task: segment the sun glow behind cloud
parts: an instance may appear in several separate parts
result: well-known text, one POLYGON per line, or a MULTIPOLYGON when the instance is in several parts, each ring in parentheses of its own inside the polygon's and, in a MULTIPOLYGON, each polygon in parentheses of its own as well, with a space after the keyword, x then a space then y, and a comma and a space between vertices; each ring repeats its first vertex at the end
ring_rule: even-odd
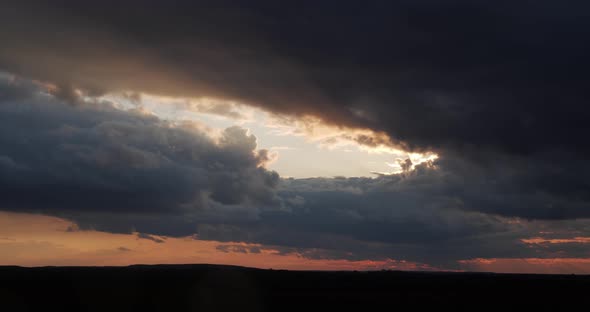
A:
POLYGON ((258 148, 269 150, 271 160, 267 164, 269 169, 276 170, 281 176, 301 178, 325 176, 343 176, 348 177, 396 174, 412 168, 419 164, 437 159, 438 155, 431 153, 410 153, 395 145, 387 135, 367 129, 355 129, 330 125, 315 116, 295 116, 279 115, 233 101, 211 98, 179 98, 153 95, 134 92, 121 92, 108 94, 97 98, 89 96, 82 90, 66 88, 40 81, 33 81, 49 94, 68 99, 74 102, 79 98, 85 101, 106 100, 119 109, 128 110, 147 115, 152 115, 176 124, 189 125, 206 132, 212 137, 219 137, 224 129, 236 125, 247 128, 258 138, 258 148), (409 168, 405 163, 409 159, 409 168))
MULTIPOLYGON (((312 168, 300 176, 315 175, 326 167, 340 176, 354 172, 347 165, 362 161, 378 164, 370 157, 384 157, 382 164, 391 167, 389 172, 369 171, 382 176, 378 179, 319 179, 307 182, 309 186, 317 183, 331 185, 327 190, 345 192, 352 190, 355 195, 368 195, 359 189, 345 185, 388 182, 403 181, 423 171, 412 171, 419 163, 432 162, 422 169, 444 172, 434 161, 438 155, 408 153, 396 148, 386 135, 363 129, 352 129, 327 125, 319 119, 309 116, 295 118, 275 115, 232 102, 225 102, 212 99, 199 99, 194 103, 186 100, 137 94, 121 94, 99 98, 86 96, 82 91, 74 89, 69 90, 40 84, 48 92, 41 92, 41 96, 61 100, 59 109, 78 111, 89 109, 101 114, 101 109, 112 111, 110 115, 123 114, 143 123, 158 122, 165 130, 178 128, 201 133, 204 140, 211 140, 212 146, 224 146, 224 140, 231 140, 231 146, 255 155, 261 153, 257 158, 269 160, 256 164, 274 169, 278 153, 295 154, 294 162, 281 162, 287 166, 277 170, 285 177, 285 171, 301 168, 312 168), (343 181, 345 188, 336 188, 338 181, 343 181), (241 135, 228 135, 227 131, 238 131, 241 135), (396 172, 405 173, 397 176, 382 177, 396 172), (344 156, 351 156, 346 163, 341 162, 344 156)), ((110 232, 103 229, 94 232, 94 223, 87 223, 82 230, 70 222, 59 218, 28 215, 24 219, 41 217, 49 220, 29 220, 38 229, 44 228, 43 221, 60 225, 45 232, 23 232, 27 227, 20 225, 20 233, 15 227, 4 226, 0 236, 0 251, 10 256, 4 258, 6 264, 37 265, 120 265, 136 263, 183 263, 202 262, 263 267, 262 264, 278 268, 303 269, 397 269, 428 270, 433 268, 428 264, 414 262, 422 259, 395 260, 398 254, 394 252, 392 258, 361 255, 345 250, 338 254, 330 254, 330 249, 322 249, 315 246, 297 247, 279 245, 264 245, 256 240, 200 236, 200 230, 176 235, 157 232, 137 232, 133 221, 127 229, 110 232), (198 250, 199 256, 194 256, 193 250, 198 250)), ((565 258, 560 246, 548 251, 548 245, 587 244, 587 236, 545 239, 528 235, 518 241, 527 244, 526 249, 537 251, 547 248, 544 259, 534 254, 522 259, 462 257, 455 260, 456 265, 443 269, 455 269, 527 272, 521 265, 530 266, 530 272, 587 272, 587 259, 580 253, 565 258)), ((306 198, 299 196, 283 198, 289 209, 306 204, 306 198)), ((4 157, 4 164, 18 169, 12 158, 4 157)), ((246 218, 251 221, 259 213, 257 209, 250 211, 246 218)), ((14 224, 13 213, 0 218, 14 224)), ((148 137, 150 142, 159 142, 158 136, 148 137)), ((232 217, 248 210, 233 211, 232 217)), ((164 144, 156 152, 169 148, 164 144)), ((313 199, 313 194, 308 193, 303 196, 313 199)), ((248 154, 242 154, 240 158, 248 158, 248 154)), ((183 217, 193 218, 190 213, 183 217)), ((523 223, 516 218, 515 224, 523 223)))
POLYGON ((277 171, 281 176, 301 178, 323 176, 361 176, 370 177, 376 174, 392 174, 402 172, 404 168, 403 162, 407 159, 411 160, 411 168, 423 162, 435 160, 438 156, 432 153, 421 154, 417 153, 409 153, 396 146, 386 134, 366 129, 355 129, 328 125, 315 116, 288 116, 275 114, 253 107, 234 102, 210 98, 185 99, 124 92, 116 94, 110 94, 102 97, 122 109, 139 111, 157 116, 163 119, 178 123, 190 122, 195 126, 204 129, 214 137, 227 127, 238 125, 246 128, 257 137, 258 148, 268 149, 273 157, 273 161, 268 163, 268 168, 277 171))

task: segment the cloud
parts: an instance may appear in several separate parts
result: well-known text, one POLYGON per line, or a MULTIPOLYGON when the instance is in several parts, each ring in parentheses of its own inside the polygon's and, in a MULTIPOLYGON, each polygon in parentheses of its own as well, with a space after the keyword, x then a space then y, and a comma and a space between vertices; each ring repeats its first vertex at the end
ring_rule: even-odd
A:
POLYGON ((590 274, 590 259, 586 258, 560 258, 552 259, 536 258, 510 259, 494 258, 492 259, 470 259, 461 261, 461 266, 465 269, 469 270, 486 271, 509 273, 558 274, 571 274, 571 272, 578 272, 582 274, 590 274))
POLYGON ((263 165, 269 161, 269 154, 257 148, 256 137, 238 126, 227 128, 215 139, 199 128, 185 123, 174 124, 150 115, 117 109, 107 101, 69 105, 62 99, 44 92, 42 87, 26 81, 3 80, 0 87, 12 91, 0 103, 0 143, 4 147, 0 169, 0 205, 3 210, 40 213, 65 217, 77 223, 70 231, 90 229, 118 233, 137 233, 138 238, 160 242, 164 236, 193 236, 199 239, 226 242, 219 251, 256 253, 256 249, 243 249, 238 242, 256 244, 263 250, 275 250, 279 253, 313 259, 383 260, 398 259, 458 269, 458 260, 477 258, 544 257, 582 257, 587 255, 579 244, 530 245, 526 240, 548 230, 578 237, 590 236, 589 219, 567 220, 588 217, 582 188, 556 188, 545 180, 569 179, 572 173, 581 173, 578 162, 566 162, 571 171, 523 170, 526 165, 550 167, 566 157, 547 157, 532 164, 526 159, 498 156, 498 163, 487 167, 460 155, 443 157, 410 166, 403 173, 367 178, 343 178, 280 179, 277 173, 266 170, 263 165))
MULTIPOLYGON (((586 13, 590 6, 582 1, 565 4, 548 1, 497 3, 461 0, 446 2, 419 0, 364 4, 324 3, 311 7, 260 2, 246 6, 229 1, 152 3, 141 6, 104 1, 91 3, 68 1, 62 6, 20 1, 0 4, 1 31, 0 67, 18 75, 61 86, 50 94, 38 90, 37 83, 5 74, 0 85, 0 203, 4 209, 63 215, 77 221, 81 228, 175 236, 197 234, 200 239, 266 244, 301 251, 306 257, 400 258, 433 263, 482 258, 540 258, 584 254, 579 245, 531 246, 523 241, 568 222, 579 232, 570 237, 587 237, 590 214, 588 145, 584 143, 590 135, 587 82, 589 45, 582 39, 590 28, 586 13), (63 105, 84 99, 75 95, 94 95, 121 92, 184 98, 213 98, 256 106, 277 114, 360 130, 359 135, 325 139, 333 144, 345 139, 369 146, 403 146, 408 151, 436 153, 440 158, 420 164, 401 162, 403 173, 370 178, 283 179, 263 166, 272 159, 267 151, 257 150, 255 137, 242 128, 232 126, 215 139, 193 126, 172 124, 153 116, 118 110, 102 100, 90 105, 63 105)), ((198 107, 219 114, 232 115, 232 107, 198 107)))
MULTIPOLYGON (((470 179, 471 175, 454 176, 452 171, 446 171, 447 164, 435 162, 416 166, 415 170, 393 175, 386 175, 375 178, 332 178, 282 179, 279 189, 279 195, 290 209, 279 211, 263 211, 256 222, 245 224, 211 224, 198 226, 200 238, 224 241, 245 241, 274 246, 282 246, 287 254, 296 252, 307 257, 362 260, 369 259, 395 258, 453 267, 453 261, 478 257, 538 257, 588 256, 587 246, 571 245, 561 245, 551 248, 532 246, 525 240, 549 229, 569 235, 583 236, 589 234, 588 219, 570 220, 556 220, 543 214, 548 212, 541 206, 535 209, 539 201, 535 199, 536 193, 506 194, 514 185, 500 183, 501 187, 492 183, 481 185, 478 177, 470 179), (537 220, 514 217, 518 213, 537 214, 537 220)), ((545 197, 550 202, 558 199, 545 197)))
POLYGON ((164 243, 165 241, 164 239, 151 235, 144 233, 137 233, 137 238, 139 239, 143 239, 150 240, 156 243, 164 243))
MULTIPOLYGON (((590 6, 582 1, 558 6, 553 1, 517 2, 510 5, 462 0, 445 3, 423 0, 355 5, 351 4, 279 7, 263 1, 252 7, 226 1, 211 3, 181 1, 174 4, 152 3, 139 7, 128 4, 116 4, 118 14, 113 14, 109 2, 83 3, 68 1, 67 9, 27 1, 5 2, 0 14, 8 26, 0 29, 0 37, 10 49, 0 49, 0 67, 15 73, 69 87, 57 90, 78 90, 86 94, 105 92, 134 92, 172 97, 217 99, 260 107, 278 114, 367 131, 348 137, 326 138, 325 144, 353 141, 369 146, 393 145, 412 151, 433 152, 447 160, 457 157, 477 172, 485 171, 476 184, 488 184, 499 177, 508 180, 511 173, 519 184, 538 188, 535 207, 499 207, 501 203, 482 202, 482 209, 508 215, 518 209, 516 216, 554 218, 586 217, 588 213, 584 177, 590 170, 586 160, 590 151, 583 143, 590 134, 585 124, 590 114, 584 103, 590 98, 584 80, 590 64, 585 56, 589 46, 577 38, 590 30, 590 22, 580 17, 590 6), (561 199, 553 203, 545 203, 557 194, 561 199)), ((239 114, 228 105, 206 105, 199 109, 226 115, 239 114)), ((133 149, 120 152, 132 157, 133 149)))
POLYGON ((1 207, 11 210, 75 214, 85 212, 98 214, 108 212, 123 213, 190 214, 204 211, 215 205, 232 207, 247 210, 251 207, 270 206, 275 200, 275 188, 278 182, 278 174, 265 169, 263 164, 268 161, 268 154, 263 150, 257 150, 256 138, 237 126, 225 129, 217 141, 197 128, 182 124, 176 125, 153 116, 115 109, 109 102, 73 106, 65 105, 65 101, 28 85, 9 82, 18 94, 11 98, 5 97, 0 103, 0 143, 3 147, 0 162, 1 207))
POLYGON ((590 237, 584 237, 562 238, 550 238, 536 237, 532 237, 534 238, 524 239, 522 241, 528 244, 542 244, 540 245, 549 244, 562 244, 573 243, 586 244, 590 244, 590 237))
POLYGON ((187 104, 188 108, 194 111, 198 112, 211 114, 218 115, 234 119, 245 119, 246 117, 241 114, 234 103, 224 102, 218 102, 201 100, 195 103, 191 102, 187 104))
POLYGON ((216 249, 222 252, 227 253, 240 253, 251 254, 249 253, 257 254, 261 253, 261 249, 260 246, 254 246, 235 244, 224 244, 216 246, 216 249))
POLYGON ((333 5, 328 3, 311 7, 287 4, 281 6, 263 1, 247 6, 230 1, 208 2, 179 1, 173 4, 152 2, 142 6, 116 3, 117 14, 113 13, 114 2, 82 3, 67 0, 67 5, 57 6, 30 1, 4 1, 1 13, 6 25, 0 32, 0 37, 8 49, 0 50, 0 65, 10 71, 63 85, 70 85, 92 93, 120 91, 132 91, 174 96, 224 98, 282 113, 317 116, 330 123, 385 131, 396 141, 416 150, 462 149, 475 145, 508 153, 528 155, 547 149, 560 148, 587 154, 589 150, 578 144, 589 134, 583 125, 589 114, 583 104, 588 97, 584 78, 590 65, 585 56, 589 46, 580 38, 590 27, 583 15, 590 7, 582 1, 557 6, 554 1, 516 2, 510 5, 462 0, 442 3, 428 0, 333 5))

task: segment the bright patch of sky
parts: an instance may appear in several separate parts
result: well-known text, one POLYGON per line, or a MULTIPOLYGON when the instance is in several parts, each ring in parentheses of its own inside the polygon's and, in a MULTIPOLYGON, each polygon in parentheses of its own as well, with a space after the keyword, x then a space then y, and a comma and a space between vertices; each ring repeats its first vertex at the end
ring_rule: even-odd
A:
POLYGON ((349 134, 344 130, 316 123, 280 117, 255 108, 225 101, 206 99, 186 99, 166 98, 142 95, 140 101, 135 97, 110 95, 104 98, 118 104, 124 109, 139 108, 168 121, 191 121, 219 130, 236 125, 249 129, 250 133, 256 136, 259 149, 267 149, 277 155, 276 160, 267 165, 268 169, 277 171, 281 176, 298 178, 343 176, 348 177, 373 176, 377 173, 388 174, 401 171, 405 159, 410 158, 415 164, 437 156, 431 155, 410 154, 383 146, 372 148, 342 138, 349 134))

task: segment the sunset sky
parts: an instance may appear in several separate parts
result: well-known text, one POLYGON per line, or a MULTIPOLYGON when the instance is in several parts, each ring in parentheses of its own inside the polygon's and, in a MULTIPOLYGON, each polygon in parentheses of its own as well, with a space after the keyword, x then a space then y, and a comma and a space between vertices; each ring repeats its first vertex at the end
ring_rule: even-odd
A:
POLYGON ((590 274, 590 90, 587 77, 590 70, 590 5, 583 1, 435 1, 431 0, 383 1, 8 1, 0 3, 0 265, 117 265, 171 263, 219 263, 264 268, 327 270, 440 270, 590 274))

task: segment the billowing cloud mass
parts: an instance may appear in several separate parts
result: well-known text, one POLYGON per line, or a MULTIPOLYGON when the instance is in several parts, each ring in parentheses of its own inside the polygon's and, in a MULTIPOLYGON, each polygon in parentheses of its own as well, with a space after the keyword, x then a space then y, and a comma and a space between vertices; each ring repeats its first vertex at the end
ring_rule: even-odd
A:
POLYGON ((549 149, 577 147, 578 152, 589 152, 578 142, 587 135, 585 100, 588 96, 584 80, 590 64, 585 56, 590 48, 584 37, 590 23, 585 17, 590 10, 590 5, 580 0, 561 5, 549 0, 497 2, 483 1, 375 1, 370 3, 326 2, 305 5, 298 2, 184 1, 165 3, 158 1, 137 2, 103 1, 66 1, 58 2, 4 1, 0 12, 4 27, 0 31, 3 46, 0 50, 0 65, 11 71, 84 89, 91 94, 122 89, 170 95, 223 97, 261 106, 279 112, 318 115, 330 122, 360 126, 387 131, 394 139, 414 148, 465 148, 474 146, 525 155, 549 149))
MULTIPOLYGON (((587 79, 590 45, 585 38, 590 29, 590 5, 580 0, 561 4, 555 1, 396 1, 296 3, 269 1, 140 1, 57 1, 18 1, 0 3, 0 69, 9 72, 0 83, 0 210, 47 213, 74 220, 81 228, 121 233, 142 233, 140 238, 153 239, 157 236, 191 236, 205 240, 252 243, 309 258, 352 259, 400 259, 449 268, 462 264, 481 265, 480 259, 545 258, 583 259, 590 258, 590 169, 587 139, 590 135, 587 79), (242 127, 230 127, 215 135, 196 123, 167 121, 139 110, 124 110, 98 96, 113 93, 217 100, 257 107, 288 118, 313 118, 330 125, 365 130, 378 135, 347 138, 364 145, 388 144, 412 152, 435 152, 439 158, 416 165, 402 161, 403 173, 369 178, 282 179, 264 166, 272 158, 267 150, 258 150, 255 136, 242 127)), ((195 111, 239 118, 232 104, 212 105, 196 101, 195 111)), ((254 252, 232 245, 224 245, 222 252, 254 252)))
POLYGON ((266 170, 262 165, 268 160, 267 150, 256 150, 256 138, 243 128, 233 127, 225 129, 216 140, 194 124, 173 124, 139 112, 118 110, 109 102, 95 102, 80 106, 73 106, 46 93, 32 83, 6 78, 1 87, 2 101, 0 105, 0 139, 1 205, 6 209, 30 211, 69 211, 133 213, 176 213, 206 210, 215 205, 243 209, 275 204, 274 190, 279 178, 277 173, 266 170))

